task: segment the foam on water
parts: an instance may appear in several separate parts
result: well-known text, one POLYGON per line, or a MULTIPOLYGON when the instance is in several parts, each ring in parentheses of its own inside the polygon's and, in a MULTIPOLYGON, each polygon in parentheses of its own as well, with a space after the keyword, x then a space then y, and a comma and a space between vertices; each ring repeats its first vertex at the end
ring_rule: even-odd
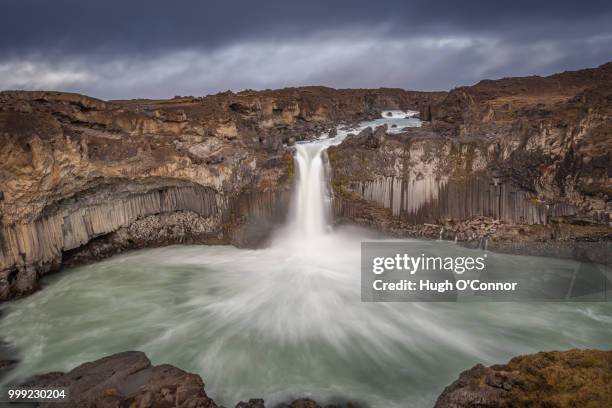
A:
POLYGON ((381 113, 381 116, 386 119, 390 119, 409 118, 415 117, 419 112, 417 111, 413 111, 409 110, 407 111, 399 110, 386 110, 381 113))

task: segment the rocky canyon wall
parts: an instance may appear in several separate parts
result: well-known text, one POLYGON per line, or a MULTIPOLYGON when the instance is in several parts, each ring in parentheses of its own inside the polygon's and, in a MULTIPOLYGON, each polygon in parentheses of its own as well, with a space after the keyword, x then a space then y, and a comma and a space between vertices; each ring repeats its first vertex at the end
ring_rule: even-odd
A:
POLYGON ((363 120, 386 108, 418 109, 444 94, 395 90, 335 90, 318 87, 274 91, 225 93, 203 97, 177 97, 171 100, 101 101, 81 95, 49 92, 0 92, 0 301, 32 292, 37 287, 39 276, 64 266, 102 258, 127 249, 175 243, 229 243, 240 246, 255 246, 263 244, 274 225, 284 220, 294 179, 291 143, 322 133, 340 122, 363 120))
POLYGON ((333 180, 339 199, 344 201, 344 207, 350 207, 350 197, 356 197, 390 210, 390 214, 413 224, 434 223, 444 219, 462 220, 483 216, 517 224, 546 224, 551 217, 574 215, 576 210, 571 204, 563 203, 547 204, 539 200, 536 193, 520 187, 491 170, 499 154, 492 145, 473 143, 459 143, 438 137, 426 138, 415 138, 405 135, 398 137, 386 134, 382 127, 375 134, 369 135, 369 131, 349 139, 345 144, 331 150, 330 155, 334 170, 333 180), (380 138, 380 146, 374 149, 357 144, 365 137, 380 138))
MULTIPOLYGON (((401 134, 388 134, 384 128, 364 131, 357 135, 351 135, 340 145, 329 149, 336 215, 342 219, 410 234, 421 231, 424 235, 437 236, 443 226, 451 239, 457 232, 453 225, 466 220, 482 218, 508 225, 533 225, 580 226, 582 235, 589 236, 589 226, 596 239, 609 239, 612 216, 612 63, 598 68, 560 74, 549 77, 512 78, 496 81, 483 81, 475 86, 455 89, 445 97, 421 108, 421 117, 426 120, 421 128, 405 128, 401 134), (435 224, 439 227, 417 230, 414 225, 435 224)), ((460 234, 460 238, 481 237, 491 232, 486 224, 481 230, 460 234)))
POLYGON ((294 179, 292 144, 347 124, 378 117, 383 109, 418 110, 425 125, 392 136, 383 129, 363 131, 329 150, 335 214, 342 221, 365 224, 400 235, 438 236, 442 227, 446 238, 472 239, 494 234, 505 239, 537 233, 539 238, 563 236, 569 239, 611 239, 612 63, 596 68, 544 77, 510 78, 442 92, 414 92, 397 89, 337 90, 321 87, 291 88, 273 91, 228 92, 202 97, 176 97, 170 100, 103 101, 80 95, 54 92, 0 92, 0 301, 34 291, 40 275, 58 268, 108 256, 126 249, 174 243, 229 243, 241 246, 262 245, 275 224, 284 220, 294 179), (462 223, 482 218, 477 227, 464 228, 462 223), (531 229, 527 226, 554 225, 556 229, 531 229), (572 228, 562 233, 554 232, 568 224, 572 228))

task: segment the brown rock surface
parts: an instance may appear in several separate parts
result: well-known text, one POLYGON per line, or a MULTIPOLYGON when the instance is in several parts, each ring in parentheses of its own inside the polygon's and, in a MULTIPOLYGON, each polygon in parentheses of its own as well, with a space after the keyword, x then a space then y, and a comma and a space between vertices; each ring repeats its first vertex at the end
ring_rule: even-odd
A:
POLYGON ((169 365, 152 366, 149 360, 144 353, 131 351, 117 354, 88 363, 83 364, 66 373, 51 373, 35 377, 26 382, 23 386, 34 387, 60 387, 69 389, 69 402, 52 402, 38 404, 42 408, 63 407, 67 408, 98 407, 138 407, 161 408, 171 407, 180 408, 217 408, 216 403, 205 394, 203 380, 197 375, 188 373, 169 365))
POLYGON ((435 408, 478 408, 482 407, 495 408, 529 407, 538 408, 569 408, 573 407, 596 408, 612 406, 612 352, 595 350, 571 350, 563 352, 543 352, 513 358, 508 364, 485 367, 479 364, 461 374, 457 380, 445 389, 436 402, 435 408))
POLYGON ((282 221, 287 208, 293 175, 292 152, 284 145, 328 130, 340 121, 353 121, 368 118, 385 108, 417 109, 444 94, 402 91, 398 89, 364 90, 335 90, 319 86, 274 91, 225 93, 200 98, 182 97, 166 100, 101 101, 81 95, 52 92, 0 92, 0 301, 33 292, 40 276, 67 263, 74 264, 111 255, 125 249, 173 243, 231 243, 241 246, 260 246, 275 223, 282 221))
MULTIPOLYGON (((515 407, 568 408, 573 407, 596 408, 612 406, 612 352, 597 350, 570 350, 561 352, 545 352, 515 357, 506 364, 487 367, 479 364, 460 374, 459 379, 445 389, 436 402, 435 408, 511 408, 515 407)), ((203 380, 197 375, 188 373, 169 365, 152 366, 147 357, 142 352, 124 352, 83 364, 67 373, 50 373, 34 377, 22 386, 43 387, 69 387, 71 399, 69 403, 52 403, 40 404, 41 407, 166 407, 193 407, 214 408, 218 405, 205 394, 203 380)), ((319 408, 323 406, 313 400, 305 398, 278 406, 290 408, 319 408)), ((235 408, 265 408, 264 399, 251 399, 246 402, 239 402, 235 408)), ((351 403, 336 405, 323 405, 330 408, 339 406, 358 407, 351 403)))
MULTIPOLYGON (((41 408, 89 408, 126 407, 161 408, 218 408, 217 404, 205 394, 203 381, 198 375, 185 372, 171 365, 153 366, 143 352, 130 351, 112 355, 92 362, 85 363, 66 373, 54 372, 36 376, 23 383, 20 387, 36 387, 40 388, 59 387, 68 389, 70 398, 65 402, 48 402, 37 404, 41 408)), ((295 400, 287 404, 276 405, 277 407, 296 408, 321 408, 322 406, 309 398, 295 400)), ((246 402, 239 402, 235 408, 265 408, 264 399, 251 399, 246 402)), ((325 408, 335 408, 337 405, 326 405, 325 408)), ((348 402, 347 408, 357 407, 348 402)))
POLYGON ((330 148, 328 154, 332 169, 332 184, 335 194, 335 212, 340 221, 364 223, 400 235, 436 236, 444 226, 445 239, 478 240, 490 236, 499 241, 517 240, 562 240, 571 235, 571 240, 610 241, 612 233, 612 62, 597 68, 559 74, 547 77, 510 78, 494 81, 483 81, 476 85, 454 89, 445 97, 422 109, 421 116, 432 121, 420 128, 408 128, 401 134, 375 138, 365 132, 346 139, 341 145, 330 148), (484 218, 499 220, 505 227, 493 229, 473 229, 472 221, 484 218), (514 236, 508 232, 518 225, 526 225, 525 233, 514 236), (426 228, 426 223, 439 225, 435 235, 426 228), (528 227, 533 224, 546 226, 539 229, 528 227))

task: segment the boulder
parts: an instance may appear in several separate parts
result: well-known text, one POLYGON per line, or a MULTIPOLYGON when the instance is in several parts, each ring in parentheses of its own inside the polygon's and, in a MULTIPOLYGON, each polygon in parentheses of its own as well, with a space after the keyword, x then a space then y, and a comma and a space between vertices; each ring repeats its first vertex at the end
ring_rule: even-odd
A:
POLYGON ((612 351, 590 350, 570 350, 562 352, 545 352, 515 357, 507 364, 488 367, 479 364, 460 374, 459 378, 444 390, 435 404, 435 408, 472 408, 476 407, 499 408, 526 407, 540 408, 607 407, 612 406, 612 351))
POLYGON ((349 134, 343 143, 343 145, 347 146, 364 147, 368 149, 377 149, 385 138, 386 136, 387 126, 385 125, 383 126, 379 126, 374 130, 370 127, 365 128, 357 135, 353 134, 349 134))
POLYGON ((262 399, 251 399, 247 402, 242 401, 237 404, 235 408, 265 408, 264 400, 262 399))
POLYGON ((32 378, 21 385, 29 387, 64 387, 69 389, 70 401, 66 403, 49 402, 40 404, 41 408, 50 407, 74 408, 89 407, 143 407, 160 408, 165 407, 188 408, 217 408, 216 403, 205 394, 203 381, 198 375, 189 373, 170 365, 153 366, 144 353, 135 351, 128 351, 99 359, 93 362, 85 363, 66 373, 50 373, 32 378))

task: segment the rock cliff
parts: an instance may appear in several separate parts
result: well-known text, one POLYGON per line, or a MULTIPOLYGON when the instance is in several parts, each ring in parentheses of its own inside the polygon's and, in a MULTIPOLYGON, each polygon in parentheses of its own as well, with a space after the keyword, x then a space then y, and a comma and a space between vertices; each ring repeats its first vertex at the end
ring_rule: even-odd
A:
POLYGON ((0 91, 0 301, 33 292, 40 276, 59 267, 108 256, 125 249, 173 243, 230 243, 241 246, 261 245, 274 223, 282 221, 286 211, 293 178, 292 151, 286 146, 330 129, 340 122, 362 120, 377 114, 385 108, 420 109, 444 94, 412 92, 394 89, 339 91, 319 86, 275 91, 225 93, 204 97, 177 97, 171 100, 102 101, 80 95, 51 92, 0 91))
POLYGON ((402 235, 438 236, 442 230, 443 237, 460 240, 481 239, 487 236, 504 242, 515 239, 609 240, 612 228, 612 62, 597 68, 559 74, 548 77, 511 78, 494 81, 483 81, 473 86, 454 89, 443 98, 421 107, 421 118, 428 120, 421 128, 407 128, 398 135, 387 134, 385 129, 367 130, 358 135, 351 135, 340 145, 330 149, 328 153, 332 169, 332 184, 335 194, 335 212, 340 219, 371 225, 402 235), (477 228, 464 228, 461 222, 477 220, 477 228))
POLYGON ((378 117, 383 109, 419 110, 425 126, 389 136, 383 128, 348 137, 342 144, 329 150, 336 219, 365 224, 399 235, 437 236, 474 242, 491 237, 491 248, 501 248, 507 243, 524 248, 534 241, 609 241, 611 236, 612 63, 596 68, 542 77, 514 78, 489 81, 443 93, 414 92, 395 89, 363 90, 337 90, 321 87, 291 88, 285 90, 229 92, 203 97, 176 97, 170 100, 101 101, 81 95, 52 92, 0 91, 0 301, 33 292, 41 275, 61 267, 107 256, 126 249, 173 243, 229 243, 241 246, 262 245, 274 224, 282 221, 288 205, 294 170, 290 144, 335 128, 338 124, 378 117))

